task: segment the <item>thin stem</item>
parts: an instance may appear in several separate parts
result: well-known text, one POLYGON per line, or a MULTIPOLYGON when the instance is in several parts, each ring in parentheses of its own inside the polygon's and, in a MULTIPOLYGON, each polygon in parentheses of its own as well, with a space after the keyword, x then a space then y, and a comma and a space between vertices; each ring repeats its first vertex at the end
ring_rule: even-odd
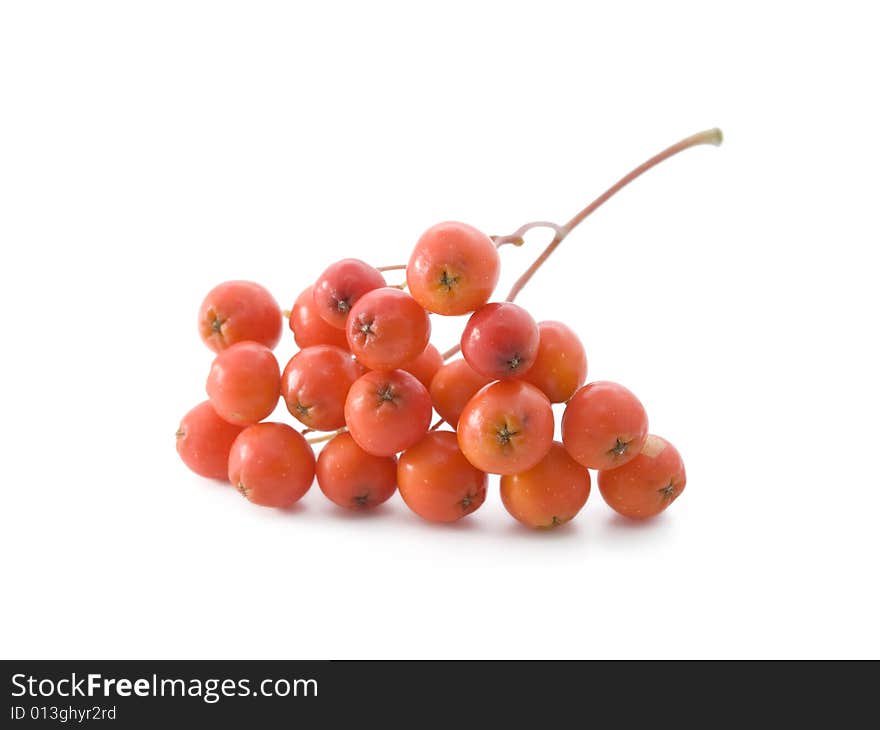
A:
POLYGON ((431 431, 435 431, 436 430, 446 422, 445 419, 441 418, 431 426, 429 430, 431 431))
POLYGON ((381 272, 404 270, 407 268, 407 264, 401 264, 399 265, 393 265, 378 267, 377 268, 378 271, 381 272))
POLYGON ((451 358, 459 352, 460 352, 461 348, 460 344, 458 344, 443 353, 442 353, 441 357, 444 362, 451 358))
POLYGON ((343 427, 335 431, 327 433, 321 436, 306 439, 307 443, 311 444, 315 444, 325 442, 330 440, 342 433, 347 432, 347 428, 343 427))
POLYGON ((704 144, 720 145, 722 141, 721 129, 713 128, 690 136, 667 148, 632 170, 619 180, 562 226, 540 222, 526 224, 509 236, 495 237, 496 245, 521 241, 523 232, 535 227, 550 227, 556 231, 552 240, 531 265, 514 284, 505 300, 512 302, 537 271, 573 229, 618 192, 644 173, 665 160, 689 148, 704 144))
POLYGON ((548 228, 552 230, 557 234, 562 230, 559 225, 555 223, 547 221, 533 221, 535 222, 526 223, 514 232, 505 236, 492 236, 492 239, 495 243, 497 248, 507 244, 511 244, 516 246, 520 246, 524 244, 524 235, 530 230, 537 228, 548 228))

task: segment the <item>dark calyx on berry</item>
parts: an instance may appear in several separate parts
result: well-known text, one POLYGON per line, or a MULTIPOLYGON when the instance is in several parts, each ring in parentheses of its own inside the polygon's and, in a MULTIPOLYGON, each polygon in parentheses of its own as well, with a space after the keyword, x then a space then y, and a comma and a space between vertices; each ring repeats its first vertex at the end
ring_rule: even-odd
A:
POLYGON ((676 488, 674 484, 670 482, 668 485, 658 490, 660 495, 663 500, 672 500, 676 493, 676 488))
POLYGON ((448 291, 452 290, 458 282, 460 277, 450 275, 448 271, 445 268, 442 273, 439 281, 440 285, 448 291))
POLYGON ((505 424, 502 428, 497 431, 496 435, 497 439, 501 445, 505 445, 509 444, 512 439, 512 437, 518 434, 518 431, 510 430, 509 426, 505 424))
POLYGON ((625 442, 617 438, 614 446, 607 452, 619 456, 623 455, 627 450, 630 442, 625 442))
POLYGON ((523 362, 523 359, 518 353, 507 359, 504 363, 508 370, 513 371, 518 370, 521 366, 523 362))
POLYGON ((377 392, 378 397, 380 402, 394 402, 396 398, 393 386, 390 384, 382 385, 377 392))

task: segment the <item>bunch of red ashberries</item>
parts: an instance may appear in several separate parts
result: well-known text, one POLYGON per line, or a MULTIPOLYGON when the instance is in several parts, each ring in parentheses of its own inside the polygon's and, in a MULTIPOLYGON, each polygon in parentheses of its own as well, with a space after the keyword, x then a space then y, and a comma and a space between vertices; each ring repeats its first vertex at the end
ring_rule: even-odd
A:
POLYGON ((514 518, 531 527, 552 527, 570 521, 586 503, 591 483, 589 469, 598 470, 598 490, 613 509, 630 518, 647 518, 664 510, 685 488, 685 470, 677 449, 662 438, 649 434, 645 408, 629 390, 610 381, 585 384, 588 363, 582 343, 570 328, 556 321, 536 323, 526 310, 511 302, 489 302, 499 277, 500 263, 496 241, 468 224, 447 222, 433 226, 419 239, 406 267, 406 288, 387 286, 382 271, 354 258, 333 263, 295 301, 288 321, 300 350, 281 371, 272 350, 281 338, 283 315, 269 291, 254 282, 230 281, 213 288, 200 307, 199 328, 203 341, 217 353, 207 380, 208 399, 182 418, 176 445, 182 460, 197 474, 231 481, 253 504, 285 508, 300 499, 316 479, 325 496, 342 507, 364 511, 387 501, 397 489, 410 509, 427 520, 450 523, 476 511, 485 500, 488 474, 501 474, 501 500, 514 518), (447 361, 430 342, 430 315, 471 315, 460 341, 461 358, 447 361), (302 433, 283 423, 265 422, 282 397, 291 415, 306 427, 302 433), (561 443, 554 441, 554 403, 564 403, 561 443), (303 433, 329 432, 310 441, 326 442, 317 458, 303 433), (442 419, 432 428, 432 410, 442 419))

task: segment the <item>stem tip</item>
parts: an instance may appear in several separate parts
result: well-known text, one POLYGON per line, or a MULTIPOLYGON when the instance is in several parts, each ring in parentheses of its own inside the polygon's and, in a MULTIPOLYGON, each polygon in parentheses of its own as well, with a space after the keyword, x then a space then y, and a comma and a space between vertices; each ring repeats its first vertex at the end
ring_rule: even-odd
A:
POLYGON ((707 143, 717 146, 721 145, 723 141, 723 134, 721 129, 716 127, 705 132, 704 133, 707 143))

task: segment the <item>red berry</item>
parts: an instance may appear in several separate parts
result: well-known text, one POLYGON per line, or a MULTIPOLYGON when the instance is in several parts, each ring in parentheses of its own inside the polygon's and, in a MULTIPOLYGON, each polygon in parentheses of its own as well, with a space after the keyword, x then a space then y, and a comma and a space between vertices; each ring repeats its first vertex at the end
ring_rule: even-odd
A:
POLYGON ((293 333, 296 344, 303 349, 311 346, 325 344, 340 347, 347 349, 348 345, 344 330, 339 329, 327 323, 318 313, 313 294, 313 287, 309 286, 298 296, 291 310, 289 321, 289 326, 293 333))
POLYGON ((493 380, 478 373, 463 359, 458 359, 443 365, 436 373, 430 384, 430 392, 434 407, 438 414, 455 429, 461 413, 469 401, 480 389, 489 384, 493 380))
POLYGON ((561 443, 554 441, 548 453, 537 465, 522 473, 502 476, 500 482, 502 502, 509 513, 521 523, 534 528, 552 528, 565 523, 574 518, 589 498, 591 484, 589 472, 569 456, 561 443))
POLYGON ((470 464, 459 449, 455 434, 449 431, 436 431, 428 434, 418 443, 405 451, 401 457, 398 466, 398 479, 400 494, 409 508, 424 519, 436 522, 453 522, 473 512, 484 503, 488 476, 470 464))
POLYGON ((648 430, 648 419, 644 407, 632 392, 617 383, 598 381, 587 385, 576 392, 567 405, 562 418, 562 439, 566 449, 577 462, 586 467, 596 469, 610 469, 624 464, 636 456, 644 443, 648 430))
POLYGON ((430 388, 431 383, 435 375, 443 365, 442 356, 434 345, 429 344, 416 358, 400 366, 400 369, 404 370, 415 376, 426 388, 430 388))
POLYGON ((385 287, 368 292, 351 307, 346 326, 347 339, 350 350, 365 367, 374 370, 388 370, 397 368, 419 356, 428 345, 431 329, 428 313, 408 294, 396 288, 385 287))
POLYGON ((345 405, 345 421, 353 438, 362 449, 371 454, 379 456, 390 456, 408 448, 420 440, 429 428, 432 411, 430 397, 424 386, 410 373, 401 370, 368 372, 356 381, 349 391, 345 405))
POLYGON ((561 403, 569 400, 579 387, 585 383, 587 371, 587 360, 583 345, 575 332, 561 322, 545 321, 538 324, 540 338, 537 356, 533 365, 522 377, 540 389, 554 403, 561 403))
POLYGON ((500 260, 494 243, 487 235, 467 224, 456 222, 444 222, 432 226, 421 236, 412 253, 406 271, 407 284, 412 295, 420 305, 429 311, 444 315, 460 315, 473 311, 487 302, 496 286, 500 271, 500 260))
POLYGON ((315 459, 313 451, 303 436, 286 424, 266 422, 251 426, 242 431, 233 444, 230 452, 228 472, 229 479, 245 497, 255 504, 272 507, 288 507, 301 498, 311 486, 315 472, 315 459))
POLYGON ((313 286, 313 296, 317 311, 321 318, 338 329, 345 329, 348 313, 361 296, 368 292, 386 285, 383 275, 377 269, 358 259, 344 259, 333 264, 324 271, 313 286))
POLYGON ((241 342, 227 348, 214 359, 207 381, 206 388, 211 404, 220 417, 232 423, 244 426, 256 423, 267 417, 275 410, 280 394, 280 373, 278 363, 271 351, 263 345, 255 342, 241 342))
POLYGON ((512 380, 492 383, 478 392, 467 405, 459 418, 457 429, 459 446, 469 461, 481 471, 499 474, 516 474, 532 468, 546 456, 553 441, 554 421, 550 403, 546 396, 533 386, 522 381, 512 380))
POLYGON ((204 343, 215 352, 220 352, 232 345, 244 341, 252 341, 260 343, 271 349, 278 345, 282 330, 282 316, 278 303, 266 289, 257 283, 248 281, 227 281, 213 288, 204 299, 199 311, 199 332, 204 343))
POLYGON ((335 430, 345 425, 344 407, 346 397, 351 386, 364 372, 362 367, 355 361, 347 350, 328 345, 319 345, 303 349, 288 362, 281 379, 281 394, 290 413, 298 420, 312 429, 324 431, 335 430))
POLYGON ((393 456, 374 456, 362 450, 349 433, 340 433, 325 445, 317 459, 316 476, 320 488, 327 498, 342 507, 357 510, 372 508, 388 500, 397 489, 397 459, 393 456))
POLYGON ((462 354, 474 370, 491 379, 502 379, 521 376, 528 372, 537 357, 540 337, 537 325, 527 311, 512 302, 486 304, 475 312, 468 321, 461 339, 462 354))
POLYGON ((176 434, 176 446, 178 453, 186 466, 199 475, 214 479, 227 480, 227 467, 229 454, 232 443, 242 430, 241 426, 234 425, 220 418, 214 410, 209 401, 204 401, 189 411, 182 419, 176 434))
POLYGON ((665 510, 684 490, 686 483, 686 474, 681 456, 672 444, 655 435, 648 435, 639 453, 624 465, 608 470, 601 470, 598 475, 599 490, 607 504, 620 514, 633 519, 649 518, 665 510))

